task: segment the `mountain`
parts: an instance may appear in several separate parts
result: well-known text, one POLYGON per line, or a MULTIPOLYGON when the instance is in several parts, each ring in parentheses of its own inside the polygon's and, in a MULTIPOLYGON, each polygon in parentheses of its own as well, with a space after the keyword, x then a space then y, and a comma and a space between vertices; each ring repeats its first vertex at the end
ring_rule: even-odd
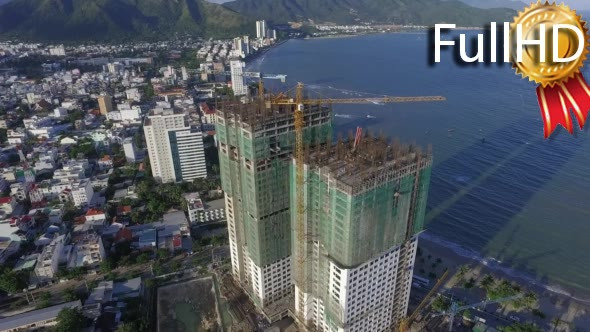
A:
POLYGON ((521 1, 511 0, 460 0, 469 5, 474 7, 486 9, 495 8, 508 8, 516 10, 522 10, 530 4, 521 1))
POLYGON ((253 18, 269 20, 274 23, 299 22, 309 20, 317 22, 351 23, 360 21, 365 22, 428 25, 444 22, 449 23, 455 23, 460 26, 481 26, 492 21, 511 21, 516 14, 514 10, 504 8, 490 9, 475 8, 456 0, 446 1, 430 0, 295 0, 237 0, 223 4, 228 8, 253 18))
POLYGON ((0 7, 0 35, 4 37, 14 37, 44 41, 97 40, 162 39, 177 33, 213 37, 229 37, 248 32, 253 34, 254 26, 252 21, 226 7, 201 0, 13 0, 0 7))

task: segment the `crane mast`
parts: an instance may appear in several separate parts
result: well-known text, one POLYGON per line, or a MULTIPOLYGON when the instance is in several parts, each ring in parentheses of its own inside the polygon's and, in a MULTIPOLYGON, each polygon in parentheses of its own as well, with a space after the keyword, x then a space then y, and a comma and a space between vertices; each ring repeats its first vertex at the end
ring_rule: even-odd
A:
MULTIPOLYGON (((393 103, 420 102, 435 102, 447 100, 442 96, 395 97, 370 98, 324 99, 304 99, 304 83, 298 83, 295 90, 295 98, 290 98, 282 94, 275 96, 271 96, 271 103, 277 105, 294 105, 294 122, 296 142, 295 151, 296 189, 295 191, 297 212, 296 210, 295 238, 298 243, 294 252, 296 269, 294 277, 299 295, 300 300, 298 309, 303 310, 303 294, 308 292, 306 282, 305 269, 307 246, 308 241, 305 228, 305 210, 304 175, 304 144, 303 133, 305 125, 304 120, 305 105, 339 104, 393 103)), ((264 84, 259 80, 259 96, 262 101, 264 98, 264 84)))

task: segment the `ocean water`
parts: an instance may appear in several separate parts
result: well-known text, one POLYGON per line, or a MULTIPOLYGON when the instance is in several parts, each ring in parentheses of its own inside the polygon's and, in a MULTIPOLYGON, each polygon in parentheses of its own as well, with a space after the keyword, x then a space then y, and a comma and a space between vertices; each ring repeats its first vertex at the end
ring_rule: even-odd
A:
MULTIPOLYGON (((433 144, 434 164, 429 198, 426 236, 454 247, 458 253, 478 257, 547 285, 557 285, 577 297, 586 298, 590 288, 590 136, 577 128, 574 137, 561 128, 548 140, 543 139, 543 125, 537 103, 534 84, 517 76, 509 65, 462 66, 455 63, 450 52, 443 52, 442 63, 431 66, 428 61, 428 39, 425 32, 307 40, 291 40, 259 57, 249 65, 249 69, 288 75, 287 85, 272 84, 274 90, 292 89, 296 82, 306 83, 310 96, 349 97, 435 95, 446 96, 447 102, 376 105, 334 105, 336 129, 346 132, 360 126, 423 145, 433 144)), ((587 76, 590 80, 590 71, 584 70, 587 76)))

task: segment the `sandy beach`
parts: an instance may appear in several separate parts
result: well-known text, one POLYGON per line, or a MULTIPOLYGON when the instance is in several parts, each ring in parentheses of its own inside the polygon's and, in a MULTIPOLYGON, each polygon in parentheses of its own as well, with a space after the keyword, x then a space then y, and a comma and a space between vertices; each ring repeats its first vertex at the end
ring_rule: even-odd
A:
POLYGON ((466 255, 461 255, 448 246, 434 241, 430 235, 420 236, 419 245, 422 254, 416 259, 415 273, 421 276, 429 278, 439 278, 443 273, 445 269, 449 269, 450 273, 444 285, 438 292, 451 293, 466 303, 477 303, 485 298, 485 291, 479 287, 480 280, 487 274, 492 275, 496 281, 504 279, 519 285, 523 292, 534 292, 538 298, 538 310, 544 314, 545 318, 534 315, 530 311, 516 310, 510 306, 504 306, 502 314, 509 316, 516 316, 522 322, 526 321, 533 322, 545 331, 590 331, 590 301, 586 300, 589 295, 579 290, 575 291, 551 285, 545 285, 531 277, 527 276, 496 263, 490 265, 490 260, 466 255), (464 280, 474 279, 476 286, 470 289, 465 289, 456 276, 458 269, 465 265, 469 266, 469 272, 465 275, 464 280), (560 319, 555 330, 555 319, 560 319))

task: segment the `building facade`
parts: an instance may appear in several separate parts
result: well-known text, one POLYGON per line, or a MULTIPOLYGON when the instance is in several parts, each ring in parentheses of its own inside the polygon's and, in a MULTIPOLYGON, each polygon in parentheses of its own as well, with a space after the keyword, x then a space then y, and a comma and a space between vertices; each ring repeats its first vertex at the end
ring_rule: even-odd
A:
POLYGON ((244 82, 243 71, 244 66, 245 66, 244 62, 237 60, 231 60, 230 63, 230 68, 232 84, 232 89, 235 96, 242 96, 248 94, 248 89, 244 82))
POLYGON ((369 331, 389 331, 406 316, 417 245, 417 235, 423 228, 432 161, 430 154, 409 146, 392 145, 383 139, 366 137, 360 141, 345 141, 329 147, 325 146, 310 152, 305 163, 301 203, 297 199, 297 184, 294 163, 291 168, 291 189, 293 273, 295 284, 295 316, 300 325, 320 331, 356 332, 369 331))
POLYGON ((37 263, 35 267, 35 273, 39 281, 47 281, 53 279, 56 275, 58 271, 58 267, 63 251, 65 239, 64 235, 60 235, 51 241, 52 242, 44 247, 42 253, 38 256, 37 263))
MULTIPOLYGON (((293 106, 280 106, 274 105, 270 108, 257 109, 261 105, 256 102, 245 104, 237 103, 225 105, 217 113, 216 125, 219 145, 220 170, 223 189, 225 193, 226 216, 228 225, 233 276, 239 283, 269 320, 277 320, 284 316, 293 300, 293 288, 291 272, 291 243, 289 191, 289 165, 295 145, 293 106)), ((332 120, 330 108, 314 105, 305 108, 305 122, 304 139, 309 145, 313 142, 326 142, 331 136, 331 126, 332 120)))
POLYGON ((256 22, 256 26, 257 38, 259 39, 263 39, 267 37, 267 27, 266 22, 265 20, 261 20, 256 22))
POLYGON ((198 127, 189 125, 183 113, 177 113, 170 109, 167 110, 156 110, 151 112, 144 124, 144 129, 153 177, 158 181, 165 183, 173 182, 190 181, 199 178, 207 177, 206 164, 203 143, 202 133, 198 127))
POLYGON ((105 116, 109 113, 113 111, 113 104, 112 99, 110 96, 106 95, 102 95, 98 97, 98 102, 101 115, 105 116))

